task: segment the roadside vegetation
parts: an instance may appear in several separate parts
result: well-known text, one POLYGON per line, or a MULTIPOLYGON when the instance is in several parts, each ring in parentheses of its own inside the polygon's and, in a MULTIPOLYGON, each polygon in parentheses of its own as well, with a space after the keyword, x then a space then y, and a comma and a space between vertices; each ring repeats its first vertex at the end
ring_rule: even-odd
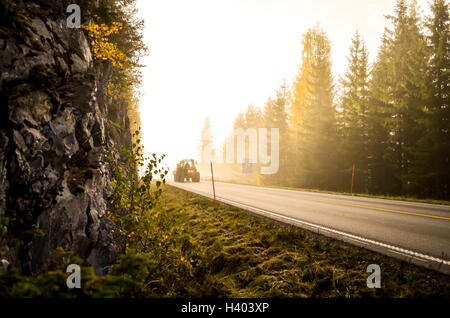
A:
MULTIPOLYGON (((322 240, 291 228, 281 227, 225 205, 214 205, 209 199, 166 185, 161 185, 162 192, 153 208, 147 210, 142 219, 146 227, 130 221, 121 233, 122 245, 119 256, 110 273, 104 277, 96 277, 91 267, 84 267, 82 273, 82 288, 70 290, 65 285, 67 264, 82 261, 69 252, 57 250, 54 270, 34 278, 22 276, 14 269, 0 274, 0 297, 251 297, 337 297, 341 298, 380 297, 450 297, 450 277, 360 249, 343 246, 335 242, 322 240), (379 264, 382 272, 380 289, 370 289, 366 287, 366 269, 369 264, 379 264), (142 243, 145 236, 147 244, 142 243)), ((130 220, 129 213, 125 220, 130 220)))
POLYGON ((161 203, 163 209, 172 213, 178 224, 182 224, 198 247, 209 281, 217 282, 216 288, 220 295, 234 297, 407 297, 450 296, 450 278, 403 262, 399 262, 371 252, 350 247, 345 247, 337 243, 324 241, 292 228, 285 228, 250 215, 238 209, 222 205, 215 205, 209 200, 176 188, 166 186, 161 203), (382 272, 382 288, 375 290, 366 287, 367 265, 376 263, 380 265, 382 272))

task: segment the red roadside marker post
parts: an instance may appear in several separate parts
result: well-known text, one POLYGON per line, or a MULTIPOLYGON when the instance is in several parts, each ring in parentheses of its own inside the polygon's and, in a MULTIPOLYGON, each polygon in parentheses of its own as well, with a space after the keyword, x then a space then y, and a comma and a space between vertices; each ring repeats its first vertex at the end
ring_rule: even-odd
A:
POLYGON ((211 169, 212 182, 213 190, 214 200, 214 204, 216 204, 215 188, 214 181, 213 170, 213 166, 212 161, 210 161, 211 169))
POLYGON ((352 180, 351 185, 350 194, 353 195, 354 179, 355 171, 355 164, 353 164, 352 171, 352 180))

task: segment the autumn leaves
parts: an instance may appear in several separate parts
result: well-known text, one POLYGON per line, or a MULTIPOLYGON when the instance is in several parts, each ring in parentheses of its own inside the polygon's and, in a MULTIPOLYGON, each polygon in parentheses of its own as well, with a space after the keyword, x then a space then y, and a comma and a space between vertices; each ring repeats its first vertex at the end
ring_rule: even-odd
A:
POLYGON ((125 55, 122 51, 117 48, 117 45, 110 40, 110 36, 114 34, 118 34, 123 29, 123 25, 118 22, 113 22, 111 26, 104 24, 97 24, 91 21, 86 25, 82 27, 88 31, 91 43, 94 59, 105 60, 111 61, 112 65, 118 67, 123 68, 123 60, 125 59, 125 55))

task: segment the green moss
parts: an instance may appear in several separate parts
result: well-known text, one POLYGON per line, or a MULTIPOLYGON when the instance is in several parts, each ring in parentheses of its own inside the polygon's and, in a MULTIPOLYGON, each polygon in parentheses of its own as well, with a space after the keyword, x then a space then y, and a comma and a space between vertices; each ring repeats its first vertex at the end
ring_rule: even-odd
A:
POLYGON ((85 192, 85 185, 87 180, 93 177, 93 169, 88 167, 83 167, 72 171, 68 177, 67 182, 68 187, 71 193, 75 195, 85 192))
POLYGON ((33 27, 32 24, 32 22, 30 18, 20 13, 17 13, 15 16, 15 21, 19 23, 19 24, 23 24, 29 26, 29 27, 33 27))

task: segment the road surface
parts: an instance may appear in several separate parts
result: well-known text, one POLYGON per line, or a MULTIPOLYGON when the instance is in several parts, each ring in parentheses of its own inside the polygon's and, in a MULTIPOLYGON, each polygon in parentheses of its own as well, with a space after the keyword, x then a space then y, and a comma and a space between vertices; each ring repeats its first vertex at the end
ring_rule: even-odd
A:
MULTIPOLYGON (((435 269, 450 275, 450 206, 350 196, 319 193, 216 182, 215 187, 217 200, 278 221, 294 225, 303 228, 340 240, 414 263, 418 265, 435 269)), ((180 183, 168 182, 169 184, 207 197, 212 198, 212 186, 210 181, 203 181, 199 183, 180 183)))

